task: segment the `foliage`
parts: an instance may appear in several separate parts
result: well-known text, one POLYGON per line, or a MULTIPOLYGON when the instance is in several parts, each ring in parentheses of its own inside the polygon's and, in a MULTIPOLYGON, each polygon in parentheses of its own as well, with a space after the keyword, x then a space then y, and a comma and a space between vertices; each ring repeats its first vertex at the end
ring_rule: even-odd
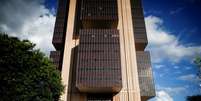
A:
POLYGON ((198 67, 198 71, 197 76, 198 74, 199 79, 201 79, 201 57, 196 57, 196 60, 195 58, 194 62, 197 66, 198 67))
POLYGON ((57 70, 55 68, 51 61, 42 53, 38 50, 33 49, 36 45, 27 40, 20 41, 18 38, 14 37, 10 37, 2 33, 0 33, 0 96, 0 100, 3 101, 55 101, 59 100, 59 97, 62 93, 64 87, 63 86, 61 82, 60 72, 57 70))
POLYGON ((194 62, 199 68, 201 68, 201 57, 196 57, 196 60, 195 58, 194 62))
MULTIPOLYGON (((195 58, 194 63, 197 65, 198 68, 198 72, 197 75, 200 81, 199 81, 199 83, 201 82, 201 57, 197 57, 195 58)), ((201 101, 201 95, 193 95, 193 96, 189 96, 187 97, 187 101, 201 101)), ((200 85, 200 84, 199 84, 200 85)), ((200 91, 201 91, 201 90, 200 91)))

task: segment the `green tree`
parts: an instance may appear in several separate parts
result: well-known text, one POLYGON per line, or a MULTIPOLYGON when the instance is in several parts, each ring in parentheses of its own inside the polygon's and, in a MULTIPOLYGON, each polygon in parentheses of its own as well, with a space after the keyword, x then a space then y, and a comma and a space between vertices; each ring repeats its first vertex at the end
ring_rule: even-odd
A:
MULTIPOLYGON (((200 58, 199 56, 195 58, 194 62, 196 65, 198 70, 197 74, 199 81, 199 88, 201 86, 201 56, 200 58)), ((187 97, 187 101, 201 101, 201 95, 192 95, 194 96, 189 96, 187 97)), ((200 89, 200 94, 201 92, 201 88, 198 89, 200 89)))
POLYGON ((59 71, 55 69, 55 67, 49 59, 42 53, 38 50, 34 49, 35 46, 36 45, 27 40, 20 41, 18 38, 14 37, 9 37, 9 36, 2 33, 0 33, 0 101, 58 101, 60 96, 62 93, 64 87, 61 82, 60 72, 59 71))
POLYGON ((199 79, 201 80, 201 57, 197 56, 199 57, 196 57, 195 61, 194 59, 194 63, 197 65, 198 71, 198 73, 197 74, 199 79))
POLYGON ((200 92, 201 94, 201 56, 200 56, 196 57, 196 59, 194 61, 194 62, 197 66, 198 72, 197 71, 197 75, 199 82, 198 80, 199 84, 198 82, 200 92))

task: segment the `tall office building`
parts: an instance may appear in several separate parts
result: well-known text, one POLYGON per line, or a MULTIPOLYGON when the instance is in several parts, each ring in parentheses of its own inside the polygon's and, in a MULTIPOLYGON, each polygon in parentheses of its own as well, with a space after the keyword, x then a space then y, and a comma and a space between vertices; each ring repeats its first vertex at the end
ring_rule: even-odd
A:
POLYGON ((154 82, 153 82, 151 65, 149 52, 144 50, 148 42, 147 41, 143 11, 141 4, 141 0, 58 0, 58 7, 53 40, 53 44, 56 50, 51 52, 50 56, 57 67, 61 72, 63 83, 65 86, 65 91, 61 97, 62 101, 145 101, 155 95, 154 82))

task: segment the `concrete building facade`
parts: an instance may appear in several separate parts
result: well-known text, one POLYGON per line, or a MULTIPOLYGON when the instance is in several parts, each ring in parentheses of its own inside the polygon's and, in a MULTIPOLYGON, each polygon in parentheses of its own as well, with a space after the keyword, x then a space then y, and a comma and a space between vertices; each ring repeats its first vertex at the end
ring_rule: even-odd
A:
POLYGON ((144 51, 148 42, 146 32, 141 0, 58 0, 58 7, 53 39, 52 42, 56 50, 50 53, 50 57, 55 65, 61 72, 62 80, 65 87, 64 93, 61 97, 61 100, 66 101, 145 101, 154 96, 155 96, 155 91, 150 58, 150 54, 148 51, 144 51))

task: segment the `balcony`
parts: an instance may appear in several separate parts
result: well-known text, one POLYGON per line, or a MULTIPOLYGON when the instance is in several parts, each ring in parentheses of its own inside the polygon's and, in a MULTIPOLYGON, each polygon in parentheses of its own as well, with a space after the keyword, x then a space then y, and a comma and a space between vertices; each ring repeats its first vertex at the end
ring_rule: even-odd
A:
POLYGON ((50 54, 50 58, 55 66, 56 66, 57 69, 61 70, 61 64, 62 66, 61 62, 62 64, 61 56, 61 52, 59 51, 51 51, 50 54))
POLYGON ((138 74, 139 78, 140 90, 140 94, 142 99, 145 99, 142 101, 145 101, 154 96, 155 96, 155 90, 153 77, 150 58, 150 54, 147 50, 146 52, 142 51, 138 51, 136 52, 137 58, 137 62, 138 74))
POLYGON ((79 92, 96 93, 115 93, 120 91, 122 87, 121 68, 120 53, 119 34, 118 30, 114 29, 102 29, 98 30, 92 29, 81 30, 80 33, 80 43, 78 47, 78 59, 77 63, 76 80, 76 87, 81 91, 79 92))
POLYGON ((80 18, 82 25, 82 26, 84 29, 87 28, 116 28, 118 23, 118 15, 117 0, 82 0, 81 7, 81 13, 80 18))

